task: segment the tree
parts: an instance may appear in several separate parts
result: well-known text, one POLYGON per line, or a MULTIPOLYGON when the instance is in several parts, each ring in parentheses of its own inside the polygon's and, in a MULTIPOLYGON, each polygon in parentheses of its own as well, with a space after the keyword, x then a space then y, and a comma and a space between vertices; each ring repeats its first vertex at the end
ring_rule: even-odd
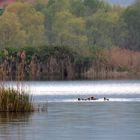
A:
POLYGON ((35 0, 33 3, 33 8, 34 6, 35 10, 40 12, 44 14, 46 13, 47 8, 47 4, 46 0, 35 0))
POLYGON ((93 16, 90 16, 87 18, 86 27, 88 39, 88 43, 90 46, 95 45, 99 47, 107 48, 109 47, 122 45, 124 41, 125 37, 127 34, 127 32, 125 30, 125 24, 121 18, 120 20, 120 14, 112 9, 113 10, 111 10, 107 12, 102 10, 98 10, 93 16))
POLYGON ((29 46, 36 46, 43 45, 45 42, 45 35, 44 37, 45 33, 44 22, 44 17, 42 13, 38 12, 33 8, 31 4, 27 3, 16 2, 10 5, 6 8, 6 12, 12 13, 17 17, 18 21, 21 25, 21 29, 25 32, 26 36, 26 45, 29 46))
POLYGON ((85 16, 86 12, 85 14, 86 10, 86 8, 83 1, 81 0, 70 0, 70 10, 72 14, 78 16, 78 17, 81 16, 79 17, 85 16))
POLYGON ((139 9, 140 5, 140 1, 138 0, 135 3, 127 8, 126 9, 123 14, 123 17, 128 26, 129 36, 128 41, 126 45, 127 48, 136 50, 140 50, 140 7, 139 9))
POLYGON ((99 11, 97 13, 92 16, 91 16, 87 18, 87 23, 86 21, 87 25, 86 24, 87 31, 88 41, 88 45, 93 46, 95 45, 99 47, 108 47, 112 46, 112 41, 110 35, 110 25, 108 24, 112 24, 109 22, 111 22, 108 16, 105 12, 99 11))
POLYGON ((0 18, 0 22, 1 20, 0 25, 0 48, 11 47, 21 47, 25 46, 25 42, 26 36, 25 31, 21 29, 21 25, 18 21, 18 18, 12 13, 5 12, 0 18))
POLYGON ((75 46, 81 46, 86 44, 87 38, 85 34, 84 35, 85 31, 85 21, 80 17, 76 17, 73 15, 68 11, 65 11, 57 13, 55 20, 54 26, 53 27, 53 31, 55 34, 55 43, 60 45, 75 46))
POLYGON ((56 15, 56 14, 62 11, 67 11, 65 10, 69 9, 69 0, 49 0, 47 6, 47 10, 45 12, 45 27, 47 30, 47 34, 48 42, 49 44, 53 44, 55 40, 54 39, 54 34, 53 29, 54 23, 56 20, 55 21, 56 15))
POLYGON ((94 14, 100 9, 107 11, 110 7, 109 6, 106 2, 98 0, 70 0, 70 10, 74 15, 79 16, 85 17, 90 16, 94 14))
POLYGON ((125 45, 128 39, 128 29, 127 25, 122 17, 122 14, 125 9, 123 7, 117 6, 113 6, 109 12, 110 19, 111 17, 112 19, 113 26, 112 31, 112 39, 114 46, 117 46, 125 48, 125 45))
POLYGON ((98 0, 83 0, 83 2, 86 8, 86 16, 90 16, 97 12, 99 9, 102 10, 106 11, 110 8, 108 4, 106 2, 98 0))

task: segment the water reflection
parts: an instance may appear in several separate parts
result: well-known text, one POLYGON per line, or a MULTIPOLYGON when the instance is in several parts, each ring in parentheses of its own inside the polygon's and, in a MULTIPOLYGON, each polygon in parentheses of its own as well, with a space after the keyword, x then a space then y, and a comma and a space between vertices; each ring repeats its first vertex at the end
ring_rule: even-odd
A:
POLYGON ((20 122, 18 121, 23 122, 28 122, 30 117, 32 114, 33 113, 21 113, 9 112, 11 113, 7 112, 1 112, 0 115, 0 123, 3 124, 4 124, 12 122, 20 122))
POLYGON ((30 118, 32 115, 32 113, 8 113, 4 112, 3 114, 1 111, 0 116, 0 140, 18 140, 22 138, 26 138, 26 134, 24 137, 24 133, 25 135, 27 131, 26 129, 27 125, 28 127, 30 123, 30 118))

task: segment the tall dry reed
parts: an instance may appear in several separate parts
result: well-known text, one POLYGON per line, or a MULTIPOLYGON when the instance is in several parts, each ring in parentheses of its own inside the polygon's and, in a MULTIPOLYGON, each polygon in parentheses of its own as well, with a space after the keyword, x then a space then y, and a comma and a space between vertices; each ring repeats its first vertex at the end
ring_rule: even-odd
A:
MULTIPOLYGON (((32 100, 32 96, 31 96, 25 92, 24 86, 21 84, 20 84, 22 80, 23 82, 24 77, 24 73, 25 59, 25 53, 22 58, 20 63, 17 64, 17 68, 15 74, 16 80, 15 78, 16 82, 17 80, 16 89, 12 86, 13 87, 8 87, 4 84, 7 80, 8 79, 7 76, 12 77, 12 75, 9 61, 7 60, 7 56, 5 56, 4 61, 6 63, 1 64, 0 67, 0 112, 30 112, 34 111, 33 103, 32 100)), ((13 82, 12 80, 11 82, 13 82)))

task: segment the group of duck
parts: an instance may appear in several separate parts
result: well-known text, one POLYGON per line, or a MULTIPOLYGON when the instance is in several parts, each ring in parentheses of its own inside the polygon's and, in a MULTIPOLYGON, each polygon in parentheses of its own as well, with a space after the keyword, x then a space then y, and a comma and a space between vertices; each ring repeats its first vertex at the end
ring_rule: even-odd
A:
MULTIPOLYGON (((92 101, 97 100, 99 99, 94 96, 90 96, 92 97, 84 98, 78 98, 78 101, 92 101)), ((109 99, 105 97, 104 98, 103 97, 104 101, 109 101, 109 99)))

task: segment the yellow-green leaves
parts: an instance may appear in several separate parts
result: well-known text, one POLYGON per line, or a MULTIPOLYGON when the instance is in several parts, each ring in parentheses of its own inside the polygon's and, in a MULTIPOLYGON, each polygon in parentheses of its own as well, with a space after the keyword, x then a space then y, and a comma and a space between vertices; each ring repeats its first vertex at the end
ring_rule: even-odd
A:
POLYGON ((0 18, 0 45, 1 48, 8 47, 23 47, 25 44, 25 37, 26 39, 25 31, 21 29, 21 25, 18 21, 17 15, 16 17, 13 13, 11 13, 5 12, 0 18))
POLYGON ((55 22, 53 30, 56 35, 56 41, 58 40, 62 42, 55 42, 57 43, 61 43, 61 45, 66 45, 68 44, 73 46, 77 46, 81 45, 79 46, 86 44, 87 38, 85 35, 85 22, 82 17, 77 17, 73 15, 68 11, 62 11, 64 12, 60 12, 56 14, 55 22))
MULTIPOLYGON (((27 3, 26 3, 17 2, 12 4, 7 7, 4 15, 3 16, 3 20, 5 17, 5 21, 6 19, 5 15, 10 15, 17 19, 14 20, 9 18, 8 20, 7 18, 9 24, 15 24, 17 25, 15 25, 17 29, 13 29, 13 34, 16 34, 16 31, 19 30, 18 32, 18 36, 21 36, 21 34, 24 34, 24 39, 23 37, 21 38, 25 41, 20 42, 21 45, 18 47, 23 46, 35 46, 43 45, 45 42, 45 38, 44 33, 45 35, 44 21, 44 17, 42 13, 38 12, 33 8, 31 4, 27 3)), ((7 37, 6 38, 5 36, 4 41, 7 42, 7 37)), ((8 25, 11 26, 11 31, 13 25, 8 25)), ((14 39, 18 41, 18 38, 16 38, 14 39)), ((14 42, 12 38, 13 44, 14 42)))

